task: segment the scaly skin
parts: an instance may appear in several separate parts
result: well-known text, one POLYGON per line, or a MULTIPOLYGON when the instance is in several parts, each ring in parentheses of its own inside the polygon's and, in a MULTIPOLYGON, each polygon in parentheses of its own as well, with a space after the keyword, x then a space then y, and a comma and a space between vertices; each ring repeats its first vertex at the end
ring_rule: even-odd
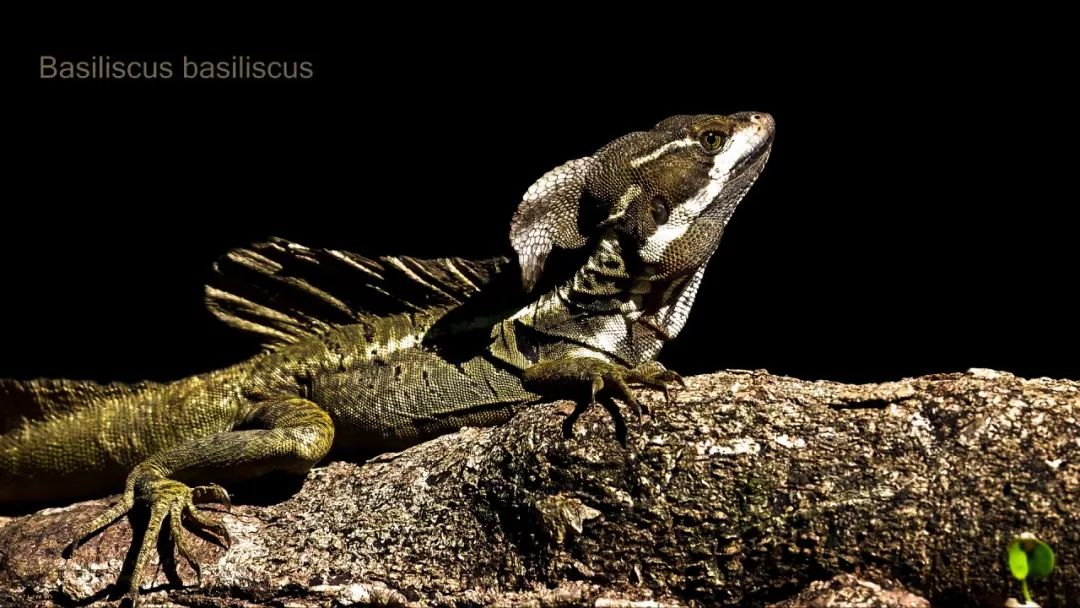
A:
POLYGON ((508 271, 502 261, 368 259, 338 251, 315 250, 278 240, 230 253, 219 265, 220 281, 207 289, 210 309, 230 325, 261 335, 268 351, 229 368, 164 384, 106 385, 64 380, 0 381, 0 504, 65 500, 123 490, 121 499, 71 542, 70 551, 92 533, 140 505, 149 508, 150 517, 126 592, 134 604, 162 528, 167 525, 178 552, 196 567, 182 521, 227 539, 227 530, 197 508, 205 502, 229 503, 223 484, 276 471, 302 473, 334 451, 367 455, 404 448, 465 426, 488 426, 508 420, 515 406, 546 396, 568 395, 588 404, 601 401, 615 414, 621 438, 626 430, 610 397, 620 397, 641 414, 630 384, 665 390, 680 378, 654 361, 662 345, 680 332, 707 263, 734 208, 763 168, 772 140, 773 121, 768 115, 746 113, 729 116, 672 117, 650 131, 630 134, 585 157, 552 170, 527 192, 510 229, 520 272, 508 271))

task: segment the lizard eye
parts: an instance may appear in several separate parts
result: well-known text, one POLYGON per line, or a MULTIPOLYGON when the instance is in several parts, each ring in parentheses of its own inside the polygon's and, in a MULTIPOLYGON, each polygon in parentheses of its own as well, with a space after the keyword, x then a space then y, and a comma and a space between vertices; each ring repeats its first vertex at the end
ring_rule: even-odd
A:
POLYGON ((715 131, 707 131, 701 135, 699 140, 704 149, 709 152, 717 152, 723 144, 724 138, 723 134, 715 131))
POLYGON ((655 224, 659 226, 667 222, 669 215, 669 211, 667 203, 663 197, 657 196, 650 201, 649 211, 655 224))

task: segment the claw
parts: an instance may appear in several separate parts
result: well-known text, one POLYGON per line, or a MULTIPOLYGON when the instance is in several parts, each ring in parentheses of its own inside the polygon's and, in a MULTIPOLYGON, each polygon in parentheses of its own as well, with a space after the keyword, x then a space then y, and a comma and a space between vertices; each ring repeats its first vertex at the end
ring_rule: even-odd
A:
POLYGON ((644 386, 662 391, 665 397, 665 402, 670 405, 673 400, 671 389, 671 384, 677 384, 682 388, 686 387, 685 382, 680 375, 675 372, 666 369, 657 362, 649 362, 631 370, 629 375, 631 380, 644 386))
POLYGON ((223 505, 227 511, 231 512, 232 504, 227 491, 221 486, 214 483, 198 486, 192 489, 192 501, 197 504, 215 503, 223 505))
POLYGON ((207 516, 193 506, 184 509, 184 512, 189 519, 196 523, 198 528, 202 530, 208 531, 219 537, 219 544, 224 548, 228 549, 232 543, 230 534, 225 526, 207 516))
POLYGON ((198 587, 202 585, 202 581, 201 565, 193 556, 187 537, 183 532, 183 527, 181 523, 183 510, 178 504, 174 504, 170 512, 170 536, 176 546, 178 553, 185 559, 195 572, 198 587))
POLYGON ((631 388, 621 374, 617 373, 613 373, 609 378, 616 388, 619 397, 623 399, 631 408, 634 412, 639 422, 644 414, 650 414, 648 408, 637 399, 631 388))

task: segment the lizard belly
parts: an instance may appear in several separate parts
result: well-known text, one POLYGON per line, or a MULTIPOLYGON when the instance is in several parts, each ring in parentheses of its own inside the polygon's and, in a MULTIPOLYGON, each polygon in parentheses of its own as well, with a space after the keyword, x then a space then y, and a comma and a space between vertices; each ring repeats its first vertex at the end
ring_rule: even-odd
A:
POLYGON ((536 395, 523 389, 517 376, 478 357, 459 365, 449 363, 435 353, 420 349, 410 349, 382 358, 375 358, 347 370, 320 374, 311 382, 312 399, 330 414, 336 424, 335 449, 369 455, 404 448, 467 426, 487 426, 500 424, 511 418, 513 405, 533 399, 536 395))

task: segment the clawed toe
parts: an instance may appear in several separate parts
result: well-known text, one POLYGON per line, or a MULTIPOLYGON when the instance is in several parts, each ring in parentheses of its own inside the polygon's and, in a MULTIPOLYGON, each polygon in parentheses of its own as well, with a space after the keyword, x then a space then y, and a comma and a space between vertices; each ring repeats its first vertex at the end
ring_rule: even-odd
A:
POLYGON ((675 372, 670 370, 665 370, 659 375, 658 379, 666 384, 678 384, 682 388, 686 388, 687 386, 685 381, 682 376, 675 372))
POLYGON ((208 484, 206 485, 198 486, 192 489, 192 501, 197 504, 201 504, 214 503, 223 505, 227 511, 231 511, 232 505, 230 498, 226 490, 221 486, 217 484, 208 484))
POLYGON ((112 505, 104 512, 78 531, 72 541, 64 548, 62 555, 66 558, 70 558, 73 552, 97 532, 120 518, 132 508, 134 501, 129 492, 125 494, 117 503, 112 505))
POLYGON ((184 511, 190 521, 194 524, 197 529, 211 533, 212 537, 217 540, 219 545, 226 549, 230 547, 232 543, 230 534, 225 526, 209 517, 195 507, 192 506, 184 511))
POLYGON ((178 552, 192 568, 195 572, 198 586, 202 584, 202 577, 201 566, 193 554, 190 546, 188 537, 183 528, 181 523, 183 509, 175 503, 170 513, 170 532, 171 538, 176 547, 178 552))
POLYGON ((632 389, 626 381, 621 373, 616 372, 608 375, 606 379, 613 386, 618 397, 624 400, 632 410, 639 421, 640 421, 643 415, 650 415, 650 410, 646 405, 640 402, 634 394, 632 389))
POLYGON ((673 399, 671 391, 673 385, 678 385, 681 389, 686 387, 685 381, 678 373, 664 368, 658 362, 651 362, 638 367, 631 371, 628 377, 633 382, 640 385, 662 391, 664 394, 666 403, 670 404, 673 399))

